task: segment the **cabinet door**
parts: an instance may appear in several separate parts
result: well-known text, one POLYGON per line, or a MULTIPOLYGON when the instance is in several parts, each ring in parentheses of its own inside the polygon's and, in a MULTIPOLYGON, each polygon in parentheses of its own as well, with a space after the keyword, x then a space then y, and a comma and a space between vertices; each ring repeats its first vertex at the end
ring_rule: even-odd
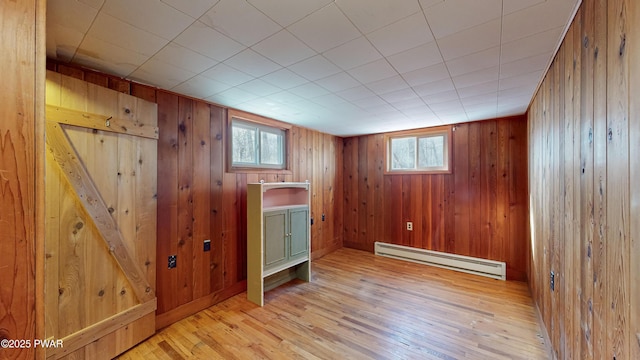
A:
POLYGON ((264 270, 277 266, 285 262, 287 258, 287 213, 286 209, 281 211, 276 211, 266 212, 264 215, 264 270))
POLYGON ((299 259, 299 258, 308 257, 309 244, 308 239, 309 224, 308 221, 308 209, 304 208, 305 209, 291 209, 289 212, 289 222, 290 234, 291 232, 289 247, 290 245, 289 254, 290 260, 299 259))

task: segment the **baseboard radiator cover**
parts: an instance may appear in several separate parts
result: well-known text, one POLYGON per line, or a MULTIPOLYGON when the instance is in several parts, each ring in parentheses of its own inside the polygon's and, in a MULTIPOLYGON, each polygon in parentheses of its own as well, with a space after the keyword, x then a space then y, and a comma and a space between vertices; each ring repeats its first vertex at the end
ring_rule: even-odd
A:
POLYGON ((506 280, 506 263, 502 262, 435 251, 416 248, 380 242, 375 242, 374 250, 376 255, 398 259, 458 271, 488 277, 501 280, 506 280))

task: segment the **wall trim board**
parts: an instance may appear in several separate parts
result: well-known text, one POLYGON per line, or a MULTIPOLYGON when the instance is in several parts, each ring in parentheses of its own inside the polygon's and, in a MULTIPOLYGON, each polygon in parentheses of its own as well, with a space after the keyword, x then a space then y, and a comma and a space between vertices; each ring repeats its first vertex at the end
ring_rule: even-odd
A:
POLYGON ((245 280, 235 284, 232 286, 221 291, 203 297, 177 307, 164 313, 160 314, 156 316, 156 330, 159 330, 178 321, 225 300, 246 291, 247 283, 245 280))
MULTIPOLYGON (((547 358, 551 360, 559 360, 556 354, 553 350, 551 339, 547 330, 544 324, 544 320, 541 312, 537 304, 534 303, 535 312, 537 317, 537 322, 540 329, 540 335, 544 343, 545 349, 547 353, 547 358)), ((532 293, 531 290, 530 288, 530 293, 532 293)))

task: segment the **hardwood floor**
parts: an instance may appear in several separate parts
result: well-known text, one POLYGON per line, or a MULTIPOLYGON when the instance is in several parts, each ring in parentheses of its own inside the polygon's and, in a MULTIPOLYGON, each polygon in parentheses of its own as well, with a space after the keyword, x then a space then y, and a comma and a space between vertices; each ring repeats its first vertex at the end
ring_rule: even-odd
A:
POLYGON ((340 249, 312 263, 312 282, 293 281, 268 292, 265 296, 265 306, 261 308, 247 301, 243 293, 161 330, 154 336, 122 355, 120 359, 342 359, 546 359, 547 355, 530 294, 526 283, 500 281, 377 256, 367 252, 349 249, 340 249))

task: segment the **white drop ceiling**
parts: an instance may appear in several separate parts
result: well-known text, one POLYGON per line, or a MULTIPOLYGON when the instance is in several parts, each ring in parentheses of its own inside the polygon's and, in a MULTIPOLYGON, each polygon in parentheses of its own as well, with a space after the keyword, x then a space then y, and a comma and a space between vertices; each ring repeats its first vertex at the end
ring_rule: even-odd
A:
POLYGON ((524 113, 549 63, 580 0, 132 0, 49 0, 47 6, 47 56, 58 61, 77 64, 200 99, 340 136, 367 134, 487 119, 524 113))

